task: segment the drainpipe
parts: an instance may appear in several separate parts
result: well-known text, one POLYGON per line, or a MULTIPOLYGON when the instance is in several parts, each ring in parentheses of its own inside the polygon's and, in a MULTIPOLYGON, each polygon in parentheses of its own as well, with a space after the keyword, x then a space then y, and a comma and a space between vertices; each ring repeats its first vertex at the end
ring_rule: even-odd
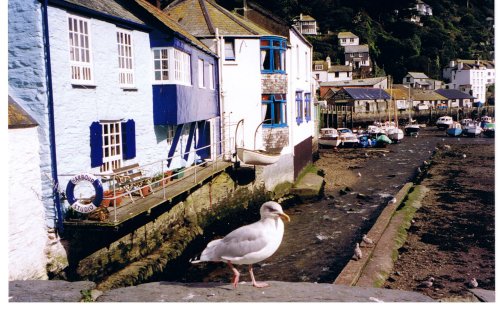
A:
MULTIPOLYGON (((223 151, 222 152, 224 160, 229 146, 230 147, 226 141, 227 138, 225 120, 225 113, 223 83, 223 69, 222 50, 221 39, 218 28, 215 28, 216 49, 216 53, 218 57, 218 64, 219 92, 219 96, 221 124, 221 130, 222 128, 221 135, 222 147, 223 151)), ((230 148, 229 150, 229 156, 230 154, 230 148)), ((229 129, 230 131, 230 124, 229 129)))
POLYGON ((46 71, 48 106, 49 137, 52 180, 53 182, 52 195, 55 205, 57 213, 57 223, 56 228, 59 233, 63 233, 63 221, 60 196, 58 191, 59 187, 57 167, 56 146, 55 135, 54 108, 51 68, 50 46, 49 37, 48 10, 48 0, 44 0, 42 6, 42 13, 43 35, 44 43, 45 61, 46 71))

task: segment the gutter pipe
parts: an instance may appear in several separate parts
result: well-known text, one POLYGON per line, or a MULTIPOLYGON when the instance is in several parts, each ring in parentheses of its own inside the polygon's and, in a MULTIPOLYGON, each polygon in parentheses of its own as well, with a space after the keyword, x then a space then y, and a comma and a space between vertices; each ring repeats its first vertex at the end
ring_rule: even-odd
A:
POLYGON ((57 212, 57 219, 56 228, 59 233, 63 233, 64 229, 63 224, 63 220, 59 190, 58 174, 57 169, 56 145, 55 134, 54 107, 53 92, 51 68, 50 44, 49 39, 48 8, 48 0, 44 0, 42 4, 42 14, 43 36, 44 42, 45 62, 46 70, 48 111, 49 133, 50 154, 51 164, 51 170, 53 185, 52 192, 52 196, 57 212))

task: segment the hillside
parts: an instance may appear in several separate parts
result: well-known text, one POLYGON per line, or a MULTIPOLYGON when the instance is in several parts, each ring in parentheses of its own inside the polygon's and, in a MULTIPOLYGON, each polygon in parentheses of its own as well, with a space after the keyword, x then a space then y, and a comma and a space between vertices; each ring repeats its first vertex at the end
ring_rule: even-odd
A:
MULTIPOLYGON (((473 59, 493 59, 494 41, 493 21, 494 13, 494 0, 425 0, 424 2, 432 7, 433 16, 421 16, 422 27, 406 20, 414 11, 408 8, 413 8, 417 0, 311 0, 307 1, 291 0, 253 0, 258 4, 291 23, 300 13, 312 15, 317 21, 322 35, 308 38, 314 46, 314 59, 325 59, 328 54, 334 62, 343 63, 343 55, 338 47, 336 34, 340 31, 351 31, 360 37, 360 43, 369 45, 371 55, 377 74, 391 74, 397 83, 409 71, 424 71, 429 77, 439 79, 442 67, 454 58, 473 59)), ((242 6, 242 0, 219 0, 217 2, 229 9, 242 6)))

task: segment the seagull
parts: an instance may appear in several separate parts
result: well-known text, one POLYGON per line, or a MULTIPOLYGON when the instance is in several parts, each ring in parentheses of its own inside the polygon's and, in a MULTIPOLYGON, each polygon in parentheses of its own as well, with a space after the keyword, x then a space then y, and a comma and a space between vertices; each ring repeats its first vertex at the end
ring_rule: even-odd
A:
POLYGON ((469 286, 472 288, 476 288, 478 287, 478 283, 476 279, 477 278, 472 278, 469 282, 469 286))
POLYGON ((358 174, 358 177, 361 177, 362 176, 360 172, 358 172, 357 176, 358 174))
POLYGON ((217 239, 210 242, 201 254, 198 260, 191 260, 191 263, 196 263, 209 261, 216 262, 226 262, 234 274, 232 283, 235 289, 238 285, 240 273, 232 264, 245 264, 249 265, 249 273, 252 280, 253 286, 258 288, 267 287, 268 283, 260 283, 256 282, 253 272, 252 264, 262 261, 273 255, 280 245, 284 234, 284 224, 281 218, 290 222, 290 217, 283 212, 281 205, 273 201, 268 201, 263 204, 260 209, 260 213, 261 219, 254 223, 237 228, 221 239, 217 239))
POLYGON ((369 245, 373 245, 374 243, 372 239, 366 236, 368 235, 364 234, 362 238, 362 240, 365 244, 369 245))
POLYGON ((463 158, 466 158, 466 154, 463 154, 463 158))
POLYGON ((389 202, 389 203, 393 204, 397 202, 397 200, 394 196, 389 202))
POLYGON ((422 283, 418 285, 418 287, 425 288, 429 288, 433 286, 433 284, 434 278, 432 276, 427 279, 427 280, 422 282, 422 283))
POLYGON ((354 260, 360 260, 362 257, 362 252, 360 248, 359 243, 356 243, 356 246, 354 250, 354 256, 352 256, 356 259, 354 260))

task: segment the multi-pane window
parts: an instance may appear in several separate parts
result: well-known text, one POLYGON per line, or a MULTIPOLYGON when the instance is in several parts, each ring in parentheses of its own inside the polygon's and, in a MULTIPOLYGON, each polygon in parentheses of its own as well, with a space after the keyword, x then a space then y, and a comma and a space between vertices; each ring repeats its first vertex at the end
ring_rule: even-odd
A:
POLYGON ((102 128, 102 133, 103 139, 102 143, 103 161, 100 171, 104 173, 111 172, 113 169, 120 168, 122 163, 123 158, 122 153, 122 135, 121 124, 120 120, 115 122, 101 122, 102 128))
POLYGON ((210 63, 208 65, 208 74, 209 84, 209 88, 213 90, 214 89, 215 89, 214 72, 214 65, 210 63))
POLYGON ((323 70, 323 65, 320 64, 316 64, 315 66, 315 70, 323 70))
POLYGON ((86 84, 93 83, 92 64, 90 45, 90 24, 88 19, 83 18, 72 15, 68 15, 68 22, 69 46, 70 57, 71 77, 71 82, 75 84, 86 84))
POLYGON ((264 106, 265 114, 263 126, 266 127, 282 127, 287 125, 286 106, 286 94, 262 94, 262 105, 264 106))
POLYGON ((198 79, 199 87, 201 88, 205 88, 205 83, 204 66, 204 60, 200 59, 198 59, 198 79))
POLYGON ((296 105, 296 117, 297 123, 301 124, 303 117, 303 106, 302 91, 298 91, 297 90, 295 99, 296 105))
POLYGON ((275 37, 263 37, 260 42, 261 46, 261 71, 264 73, 285 73, 285 61, 286 43, 286 39, 275 37))
POLYGON ((191 60, 190 55, 182 51, 172 48, 153 48, 154 74, 154 79, 156 83, 170 83, 191 85, 191 60))
POLYGON ((311 119, 311 93, 306 93, 304 94, 305 102, 305 117, 306 121, 310 121, 311 119))
POLYGON ((224 43, 225 55, 225 60, 234 61, 235 59, 235 44, 234 39, 232 39, 226 38, 224 43))
POLYGON ((117 33, 118 62, 119 68, 119 82, 120 86, 125 87, 133 87, 135 83, 134 82, 134 71, 133 58, 132 39, 132 35, 129 31, 118 30, 117 33))

